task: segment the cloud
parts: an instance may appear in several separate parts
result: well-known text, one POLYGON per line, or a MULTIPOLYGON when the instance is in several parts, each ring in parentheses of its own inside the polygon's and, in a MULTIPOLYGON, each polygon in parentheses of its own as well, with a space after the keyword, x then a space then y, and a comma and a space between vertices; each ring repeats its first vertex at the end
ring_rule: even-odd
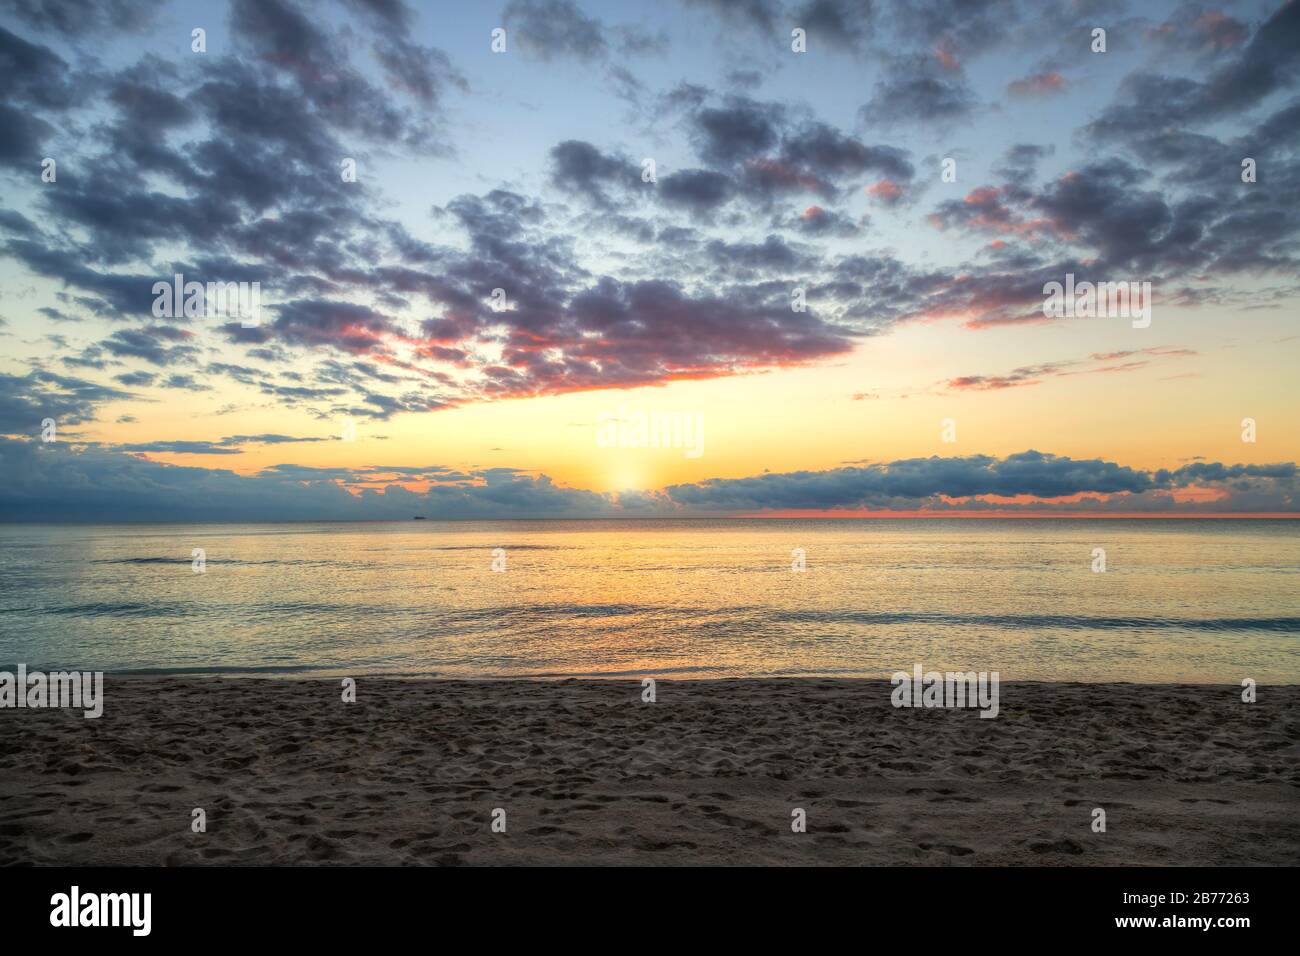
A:
POLYGON ((1007 91, 1008 95, 1018 98, 1037 98, 1064 92, 1068 86, 1063 75, 1056 71, 1048 71, 1034 74, 1015 80, 1008 84, 1007 91))
MULTIPOLYGON (((35 276, 48 301, 31 303, 40 321, 79 321, 51 361, 29 355, 27 362, 128 385, 191 390, 239 384, 246 400, 275 401, 313 419, 349 414, 383 419, 483 401, 743 374, 842 357, 862 338, 910 321, 957 316, 971 329, 1042 319, 1042 285, 1072 272, 1080 279, 1152 279, 1160 302, 1275 304, 1294 294, 1300 224, 1300 101, 1271 103, 1254 121, 1169 123, 1143 111, 1141 132, 1104 134, 1131 96, 1184 109, 1234 75, 1265 98, 1290 89, 1287 11, 1268 17, 1250 39, 1232 44, 1233 24, 1172 17, 1213 40, 1209 60, 1160 52, 1162 71, 1196 59, 1200 77, 1134 78, 1099 117, 1087 156, 1041 184, 1034 180, 1051 147, 1014 142, 987 182, 935 203, 928 219, 947 233, 930 235, 922 255, 901 240, 933 170, 919 179, 913 154, 884 138, 837 128, 804 102, 769 100, 683 83, 645 101, 642 117, 666 142, 656 184, 641 181, 641 147, 568 133, 521 164, 547 173, 440 199, 426 223, 405 207, 398 222, 379 182, 385 164, 445 156, 445 104, 469 83, 452 57, 416 43, 417 11, 399 0, 345 0, 326 22, 293 0, 234 0, 230 48, 199 58, 116 52, 99 62, 55 30, 50 47, 0 28, 0 74, 6 85, 0 153, 27 164, 49 143, 76 136, 79 162, 60 165, 58 188, 29 187, 0 217, 0 252, 19 276, 35 276), (261 281, 265 297, 263 325, 152 318, 152 284, 179 271, 192 281, 261 281), (1246 154, 1261 157, 1259 189, 1222 181, 1246 154), (342 183, 336 162, 347 155, 359 159, 360 181, 342 183), (895 208, 875 224, 860 213, 863 197, 895 208), (789 310, 794 284, 807 290, 808 313, 789 310), (1237 274, 1270 276, 1268 288, 1236 281, 1237 274), (1247 53, 1265 60, 1264 72, 1247 70, 1247 53), (491 307, 496 288, 509 300, 500 312, 491 307)), ((1001 46, 1027 50, 1086 15, 1087 5, 1062 20, 1027 2, 980 4, 927 0, 905 5, 749 1, 693 4, 785 43, 792 17, 822 32, 842 24, 844 48, 881 47, 881 84, 861 119, 922 126, 921 142, 979 106, 969 81, 996 91, 1012 77, 976 59, 1001 46)), ((534 40, 561 26, 549 53, 612 69, 637 42, 634 28, 591 5, 515 2, 511 22, 534 40)), ((1053 71, 1018 54, 1006 57, 1017 73, 1053 71)), ((768 50, 760 35, 733 28, 730 41, 768 50)), ((727 57, 719 73, 753 63, 727 57)))
POLYGON ((833 200, 853 182, 869 175, 881 176, 906 183, 912 179, 916 171, 904 150, 889 145, 870 145, 815 118, 799 116, 780 103, 759 101, 738 95, 727 96, 719 106, 705 106, 707 95, 688 109, 688 126, 696 154, 707 166, 727 173, 735 180, 741 196, 762 206, 781 194, 806 192, 833 200))
POLYGON ((903 195, 903 189, 896 183, 887 179, 883 179, 863 189, 866 193, 885 205, 896 205, 903 195))
MULTIPOLYGON (((232 0, 230 8, 231 31, 236 43, 269 68, 294 79, 299 97, 332 125, 383 142, 423 146, 438 145, 432 129, 411 110, 398 105, 351 64, 346 48, 297 6, 287 0, 232 0)), ((446 83, 456 84, 458 78, 445 55, 437 54, 417 62, 425 51, 390 35, 379 46, 382 63, 390 78, 414 80, 405 84, 416 93, 421 109, 436 102, 436 92, 446 83), (427 89, 429 96, 419 95, 427 89)))
POLYGON ((825 123, 813 121, 789 129, 784 133, 781 160, 813 171, 816 175, 832 179, 870 174, 879 174, 903 181, 911 181, 916 171, 903 149, 885 145, 867 145, 825 123))
POLYGON ((800 214, 777 219, 777 224, 782 228, 795 231, 810 237, 834 237, 847 238, 860 234, 863 229, 863 222, 852 218, 844 214, 815 205, 807 206, 800 214))
POLYGON ((409 94, 426 107, 433 107, 440 103, 447 88, 453 86, 463 91, 468 90, 468 82, 463 74, 454 66, 446 53, 438 49, 421 45, 399 37, 389 37, 376 43, 374 53, 392 86, 409 94))
MULTIPOLYGON (((400 330, 389 317, 367 306, 339 300, 295 300, 272 307, 277 317, 271 324, 251 330, 260 333, 259 340, 277 339, 288 344, 327 347, 354 354, 385 351, 385 337, 400 335, 400 330)), ((233 325, 226 328, 233 333, 233 325)))
POLYGON ((196 454, 203 455, 227 455, 242 454, 245 445, 272 445, 325 442, 339 439, 331 437, 298 437, 270 433, 272 434, 228 436, 217 441, 191 440, 172 440, 122 444, 113 446, 116 450, 133 453, 196 454))
POLYGON ((551 168, 551 182, 560 189, 582 195, 601 206, 609 206, 613 202, 606 192, 610 187, 622 190, 635 189, 642 184, 641 167, 627 158, 603 153, 595 146, 584 141, 566 140, 553 147, 550 152, 551 168))
POLYGON ((138 32, 149 25, 162 4, 159 0, 7 0, 6 5, 12 13, 29 25, 39 30, 72 38, 78 38, 90 35, 105 35, 117 32, 138 32))
POLYGON ((344 0, 346 6, 358 11, 370 18, 378 27, 398 31, 407 31, 411 28, 414 18, 414 10, 402 0, 344 0))
POLYGON ((53 128, 43 121, 4 104, 0 104, 0 150, 0 164, 16 168, 31 167, 44 156, 43 143, 53 132, 53 128))
MULTIPOLYGON (((77 106, 86 93, 87 77, 83 74, 74 74, 68 64, 48 47, 25 40, 0 26, 0 88, 5 89, 5 100, 0 107, 0 164, 12 166, 27 164, 42 156, 46 142, 54 136, 56 130, 47 119, 77 106)), ((31 11, 36 8, 25 7, 19 9, 31 11)))
POLYGON ((783 120, 784 110, 779 104, 761 103, 745 97, 729 97, 724 106, 700 109, 691 117, 697 152, 703 160, 711 164, 724 166, 731 165, 764 153, 776 146, 779 136, 778 129, 783 120))
POLYGON ((0 435, 34 435, 40 433, 44 418, 54 418, 57 427, 81 424, 95 420, 100 406, 109 402, 133 398, 132 393, 77 378, 35 369, 22 377, 0 373, 0 435))
POLYGON ((781 15, 781 5, 775 0, 681 0, 687 6, 706 10, 722 19, 724 23, 739 24, 752 27, 769 34, 775 30, 777 18, 781 15))
POLYGON ((878 28, 881 19, 872 0, 809 0, 793 11, 792 22, 807 31, 810 43, 815 47, 825 46, 829 48, 852 52, 864 52, 867 43, 878 28))
POLYGON ((690 212, 694 217, 703 218, 728 201, 735 192, 735 185, 727 175, 712 170, 698 169, 688 169, 675 172, 661 179, 659 192, 666 203, 690 212))
POLYGON ((1194 350, 1182 348, 1153 347, 1141 349, 1124 350, 1107 353, 1094 353, 1086 360, 1073 360, 1043 363, 1020 367, 1001 375, 963 375, 948 380, 945 387, 951 390, 992 391, 1040 384, 1047 378, 1088 374, 1104 374, 1135 371, 1147 368, 1156 362, 1171 358, 1191 357, 1197 354, 1194 350))
POLYGON ((436 476, 453 478, 419 493, 396 484, 350 492, 348 485, 370 485, 373 469, 308 469, 284 464, 247 477, 226 470, 167 465, 124 452, 91 446, 48 445, 0 438, 0 470, 8 479, 0 492, 0 520, 92 521, 97 520, 338 520, 407 519, 419 513, 431 518, 572 517, 611 514, 615 508, 611 498, 596 493, 559 487, 545 476, 530 477, 508 469, 489 469, 458 478, 451 472, 436 476))
POLYGON ((1155 486, 1152 477, 1146 473, 1098 459, 1080 460, 1029 451, 1000 459, 983 455, 955 458, 910 459, 863 467, 834 469, 829 471, 767 474, 741 479, 716 479, 699 483, 667 486, 664 493, 678 504, 702 510, 723 511, 913 507, 941 497, 965 497, 983 495, 1059 498, 1086 492, 1105 494, 1143 492, 1155 486))
POLYGON ((950 69, 936 58, 922 54, 893 57, 887 64, 885 77, 876 84, 872 97, 859 111, 859 119, 866 127, 925 124, 942 125, 965 119, 973 114, 977 105, 975 96, 960 68, 950 69))
POLYGON ((193 333, 175 326, 156 325, 142 328, 116 331, 100 343, 100 347, 119 358, 137 358, 159 367, 182 363, 193 362, 199 350, 187 342, 193 338, 193 333))
POLYGON ((508 31, 520 48, 542 60, 549 60, 557 56, 572 56, 582 61, 603 57, 608 51, 608 45, 602 25, 596 20, 586 15, 570 0, 512 0, 505 7, 502 17, 508 31))
POLYGON ((1240 47, 1250 35, 1250 29, 1245 23, 1223 12, 1203 9, 1196 4, 1184 3, 1177 8, 1165 22, 1148 30, 1148 38, 1170 51, 1203 54, 1219 54, 1240 47))
MULTIPOLYGON (((327 468, 280 464, 246 477, 227 470, 167 465, 116 448, 0 438, 0 520, 79 521, 112 520, 347 520, 429 518, 466 519, 708 514, 798 510, 1003 511, 1030 513, 1062 509, 1107 514, 1162 512, 1167 513, 1300 512, 1295 463, 1259 465, 1194 462, 1172 470, 1147 472, 1099 459, 1077 459, 1031 451, 1000 457, 917 458, 848 467, 671 485, 661 491, 617 496, 558 486, 550 478, 509 468, 489 468, 465 472, 436 465, 327 468), (1211 501, 1180 501, 1177 492, 1191 488, 1212 491, 1211 501), (419 482, 414 491, 398 481, 419 482)), ((156 443, 164 451, 221 455, 204 443, 156 443)))
POLYGON ((1039 163, 1045 158, 1055 153, 1055 145, 1049 144, 1018 143, 1009 147, 995 171, 1006 180, 1022 184, 1030 182, 1035 177, 1039 163))
POLYGON ((1119 97, 1088 128, 1093 135, 1113 141, 1171 126, 1194 127, 1212 122, 1227 114, 1251 111, 1273 94, 1294 87, 1300 79, 1300 3, 1288 0, 1258 28, 1247 45, 1203 80, 1142 71, 1131 74, 1121 84, 1119 97))
POLYGON ((570 0, 511 0, 504 9, 502 19, 507 30, 508 43, 512 39, 526 54, 544 62, 568 57, 587 63, 606 59, 613 50, 624 57, 664 52, 666 40, 639 27, 626 25, 608 27, 599 20, 586 14, 570 0))

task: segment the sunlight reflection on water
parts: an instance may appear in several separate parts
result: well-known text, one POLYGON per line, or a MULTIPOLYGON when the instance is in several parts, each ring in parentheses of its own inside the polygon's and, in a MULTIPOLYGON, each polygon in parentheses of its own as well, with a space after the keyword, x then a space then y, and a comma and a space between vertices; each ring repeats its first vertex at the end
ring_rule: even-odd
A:
POLYGON ((411 522, 256 525, 0 526, 0 664, 115 670, 246 670, 263 673, 328 671, 426 673, 454 676, 573 675, 755 676, 801 674, 885 676, 921 660, 927 667, 998 670, 1004 679, 1230 682, 1298 682, 1300 523, 1282 521, 737 521, 411 522), (198 546, 207 553, 206 573, 192 573, 190 554, 198 546), (1092 573, 1092 549, 1106 548, 1108 572, 1092 573), (807 551, 807 572, 790 570, 794 548, 807 551), (506 550, 507 571, 492 572, 492 548, 506 550))

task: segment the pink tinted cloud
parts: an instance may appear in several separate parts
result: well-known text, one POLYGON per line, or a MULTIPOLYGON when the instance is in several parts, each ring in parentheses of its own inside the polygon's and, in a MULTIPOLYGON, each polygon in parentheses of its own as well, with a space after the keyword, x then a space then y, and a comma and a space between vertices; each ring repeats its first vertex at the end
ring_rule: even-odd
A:
POLYGON ((1247 36, 1247 29, 1243 23, 1218 11, 1206 11, 1192 23, 1192 28, 1203 36, 1205 44, 1216 50, 1230 49, 1241 44, 1247 36))
POLYGON ((1007 87, 1008 95, 1019 98, 1029 98, 1046 96, 1062 92, 1066 89, 1066 81, 1062 74, 1056 71, 1034 74, 1012 82, 1007 87))
POLYGON ((864 192, 881 202, 888 205, 894 205, 900 200, 903 190, 898 184, 888 179, 883 179, 870 186, 864 187, 864 192))

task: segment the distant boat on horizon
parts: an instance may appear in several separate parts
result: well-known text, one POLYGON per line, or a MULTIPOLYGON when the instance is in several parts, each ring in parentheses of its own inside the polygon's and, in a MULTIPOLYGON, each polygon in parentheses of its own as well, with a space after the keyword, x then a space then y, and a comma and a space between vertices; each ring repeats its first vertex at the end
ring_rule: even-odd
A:
POLYGON ((413 516, 412 520, 427 520, 426 516, 422 516, 416 515, 418 516, 413 516))

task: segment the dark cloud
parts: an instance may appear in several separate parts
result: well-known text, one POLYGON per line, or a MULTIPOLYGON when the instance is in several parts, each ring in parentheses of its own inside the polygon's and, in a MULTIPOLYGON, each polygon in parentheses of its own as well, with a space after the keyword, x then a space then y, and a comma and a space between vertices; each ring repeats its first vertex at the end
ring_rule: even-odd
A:
POLYGON ((155 453, 201 455, 240 455, 242 450, 232 447, 227 447, 207 441, 187 440, 176 440, 126 444, 118 446, 122 451, 132 453, 155 453))
POLYGON ((1209 74, 1204 80, 1146 72, 1133 73, 1123 81, 1118 98, 1088 128, 1091 134, 1106 139, 1117 140, 1171 126, 1193 127, 1210 123, 1228 114, 1252 110, 1273 94, 1294 87, 1300 80, 1300 3, 1288 0, 1258 28, 1249 42, 1225 64, 1209 74))
POLYGON ((570 139, 551 148, 551 183, 564 190, 581 194, 598 205, 607 206, 611 201, 605 190, 612 188, 622 190, 635 189, 643 185, 640 166, 623 157, 605 154, 590 143, 570 139))
POLYGON ((1150 474, 1098 459, 1081 460, 1030 451, 1000 459, 981 455, 958 458, 907 459, 889 463, 816 472, 768 474, 742 479, 717 479, 696 484, 668 486, 664 493, 678 504, 702 510, 729 511, 900 507, 919 504, 939 498, 984 495, 1059 498, 1088 492, 1105 494, 1143 492, 1155 486, 1150 474))
POLYGON ((317 437, 299 437, 274 434, 228 436, 217 441, 183 440, 157 441, 125 444, 114 446, 117 450, 134 454, 149 453, 215 455, 240 455, 246 445, 274 445, 324 442, 338 439, 317 437))
MULTIPOLYGON (((841 197, 846 189, 867 177, 884 178, 899 189, 911 181, 916 172, 905 151, 888 145, 869 145, 819 120, 794 116, 784 105, 738 96, 725 97, 719 105, 709 106, 712 94, 700 88, 681 106, 695 151, 707 168, 680 170, 667 176, 658 189, 668 204, 685 209, 697 218, 706 218, 733 197, 761 209, 790 194, 812 194, 827 202, 841 197)), ((552 149, 552 184, 586 198, 595 205, 607 209, 615 199, 644 199, 654 193, 641 183, 641 167, 623 155, 605 153, 591 143, 567 140, 552 149)))
POLYGON ((1220 513, 1300 510, 1296 464, 1246 465, 1195 462, 1173 470, 1147 472, 1099 459, 1076 459, 1030 451, 1005 457, 921 458, 811 472, 797 472, 673 485, 661 492, 616 496, 557 486, 545 475, 533 476, 509 467, 462 471, 441 466, 375 465, 357 468, 323 468, 282 463, 246 477, 227 470, 169 465, 147 459, 145 453, 225 454, 231 449, 221 443, 156 443, 134 451, 60 441, 54 444, 0 438, 0 520, 81 521, 101 519, 215 521, 404 519, 416 514, 449 519, 592 517, 647 514, 743 513, 795 509, 1006 510, 1030 513, 1051 508, 1122 514, 1126 511, 1188 512, 1169 492, 1192 485, 1223 492, 1206 510, 1220 513), (410 491, 396 480, 432 481, 427 491, 410 491), (1043 500, 1012 503, 999 500, 1021 496, 1043 500))
POLYGON ((160 383, 161 387, 168 389, 193 392, 214 391, 212 387, 196 379, 193 375, 186 373, 173 373, 160 383))
POLYGON ((168 465, 114 449, 0 439, 0 472, 9 478, 0 489, 0 520, 87 521, 110 515, 116 520, 309 520, 408 519, 415 514, 448 519, 518 517, 589 517, 616 513, 613 499, 593 492, 559 487, 545 476, 532 477, 510 469, 487 469, 464 475, 433 469, 434 477, 445 480, 423 492, 412 492, 396 484, 373 486, 384 469, 313 469, 284 464, 247 477, 222 469, 168 465), (360 495, 349 492, 348 485, 366 489, 360 495))
POLYGON ((682 0, 684 6, 707 10, 720 17, 726 23, 747 25, 770 34, 776 30, 778 19, 781 15, 781 5, 775 0, 682 0))
POLYGON ((114 81, 106 97, 117 108, 122 121, 134 129, 156 136, 162 135, 162 131, 186 125, 195 119, 196 113, 188 103, 168 90, 160 87, 168 81, 174 81, 179 77, 172 66, 150 58, 137 66, 126 70, 114 81))
POLYGON ((1033 144, 1015 144, 1007 150, 995 172, 1008 180, 1019 183, 1028 183, 1034 179, 1040 162, 1055 152, 1055 146, 1050 144, 1045 145, 1033 144))
POLYGON ((200 349, 189 343, 194 333, 173 326, 157 325, 142 328, 118 330, 102 341, 99 346, 116 357, 140 359, 160 367, 193 362, 200 349))
POLYGON ((27 24, 41 31, 77 38, 89 35, 103 35, 118 32, 137 32, 147 27, 164 4, 164 0, 5 0, 3 6, 11 13, 27 24))
POLYGON ((33 176, 39 171, 38 164, 45 154, 44 143, 54 132, 52 127, 37 117, 0 103, 0 165, 26 169, 33 176))
POLYGON ((278 316, 265 330, 266 335, 289 344, 331 348, 358 354, 382 350, 385 336, 402 334, 392 320, 367 306, 347 302, 322 300, 296 300, 272 307, 278 316))
POLYGON ((1178 168, 1159 183, 1148 169, 1114 157, 1091 162, 1039 187, 1019 182, 975 188, 962 200, 942 201, 929 218, 935 226, 993 235, 1002 246, 993 260, 1016 271, 999 272, 984 268, 958 282, 942 281, 919 306, 921 315, 974 315, 967 323, 975 327, 1041 320, 1042 284, 1073 273, 1078 281, 1150 280, 1163 303, 1193 305, 1223 293, 1197 286, 1208 276, 1231 276, 1237 273, 1295 275, 1300 224, 1294 200, 1300 199, 1300 162, 1286 157, 1268 167, 1273 179, 1268 189, 1240 183, 1240 151, 1203 137, 1193 137, 1195 148, 1185 154, 1179 148, 1192 135, 1165 131, 1134 142, 1135 150, 1151 164, 1172 163, 1178 168))
POLYGON ((827 177, 856 176, 866 174, 877 174, 901 181, 910 181, 915 174, 915 170, 905 151, 895 147, 881 145, 870 146, 824 123, 810 122, 786 133, 781 154, 783 159, 827 177))
POLYGON ((507 30, 507 42, 517 44, 524 53, 542 61, 569 58, 585 62, 603 61, 613 53, 623 57, 660 54, 666 51, 667 37, 634 25, 607 26, 598 19, 588 15, 570 0, 509 0, 503 11, 502 20, 507 30))
POLYGON ((1054 70, 1036 73, 1011 81, 1006 88, 1009 96, 1020 98, 1036 98, 1048 96, 1065 92, 1068 85, 1064 76, 1059 72, 1054 70))
POLYGON ((567 56, 583 60, 590 60, 605 56, 609 50, 604 30, 599 21, 587 16, 570 0, 512 0, 506 6, 502 15, 509 37, 523 50, 543 60, 567 56))
POLYGON ((718 265, 723 273, 743 281, 771 275, 788 275, 816 268, 817 260, 806 251, 795 248, 778 235, 768 235, 762 243, 730 242, 715 239, 708 242, 702 249, 709 262, 718 265))
MULTIPOLYGON (((370 82, 351 62, 345 47, 295 4, 285 0, 232 0, 230 12, 231 28, 237 43, 270 69, 294 78, 300 99, 310 104, 316 114, 337 129, 360 134, 377 141, 427 147, 438 145, 433 128, 413 112, 394 103, 393 98, 370 82)), ((414 94, 422 108, 434 105, 443 86, 465 83, 444 54, 414 46, 399 36, 388 35, 376 45, 380 60, 389 77, 414 94)))
POLYGON ((447 87, 453 86, 463 91, 468 90, 468 82, 463 74, 454 66, 446 53, 438 49, 424 46, 399 37, 386 38, 375 45, 375 55, 393 87, 404 91, 429 108, 440 103, 447 87))
POLYGON ((131 387, 152 385, 157 377, 155 373, 143 371, 133 371, 135 372, 124 373, 114 376, 114 380, 124 385, 131 387))
POLYGON ((777 219, 776 224, 784 229, 795 231, 808 237, 830 237, 845 238, 855 236, 862 232, 863 224, 842 213, 813 205, 805 208, 801 213, 777 219))
POLYGON ((1030 234, 1050 232, 1053 222, 1041 216, 1034 217, 1024 208, 1033 195, 1020 186, 1012 185, 978 187, 959 200, 947 200, 938 204, 930 215, 931 223, 944 230, 955 226, 974 231, 986 231, 1001 234, 1030 234))
POLYGON ((935 57, 925 54, 893 57, 887 64, 884 78, 877 82, 872 97, 860 110, 859 118, 866 127, 910 124, 948 124, 972 116, 977 106, 976 98, 960 68, 947 68, 935 57))
POLYGON ((696 217, 706 217, 713 211, 727 202, 735 192, 735 185, 727 175, 712 170, 698 169, 677 171, 659 180, 659 191, 666 203, 686 210, 696 217))
POLYGON ((65 221, 85 227, 99 240, 93 258, 104 263, 148 258, 155 244, 174 237, 179 233, 196 238, 235 227, 241 221, 238 209, 213 194, 185 198, 154 191, 122 190, 110 176, 93 174, 85 179, 69 175, 65 170, 58 189, 45 192, 45 205, 54 215, 65 221), (152 209, 152 215, 142 217, 138 211, 143 208, 152 209))
POLYGON ((1191 349, 1163 347, 1152 347, 1142 349, 1124 350, 1108 353, 1094 353, 1085 360, 1071 360, 1042 363, 1017 368, 1007 373, 996 375, 963 375, 947 381, 944 386, 950 390, 995 391, 1037 385, 1049 378, 1089 374, 1107 374, 1140 371, 1166 359, 1176 359, 1194 356, 1196 352, 1191 349))
POLYGON ((1249 464, 1225 465, 1221 463, 1195 462, 1171 471, 1162 469, 1156 473, 1156 480, 1162 483, 1170 483, 1177 486, 1230 481, 1245 478, 1266 478, 1294 480, 1297 476, 1297 464, 1291 463, 1265 464, 1261 465, 1249 464))
POLYGON ((1182 3, 1163 23, 1148 30, 1148 35, 1153 42, 1169 51, 1216 55, 1239 48, 1250 35, 1250 29, 1244 22, 1224 12, 1205 9, 1197 3, 1182 3))
MULTIPOLYGON (((1143 132, 1107 140, 1064 177, 1033 184, 1045 146, 1015 145, 994 173, 1006 179, 937 205, 930 220, 958 237, 996 240, 968 262, 910 266, 886 250, 838 255, 833 240, 861 236, 865 220, 848 201, 863 194, 904 214, 923 192, 909 153, 874 136, 855 136, 819 119, 810 107, 680 85, 657 98, 638 91, 654 128, 682 130, 697 156, 659 169, 659 183, 642 183, 639 157, 611 143, 566 139, 551 149, 547 189, 532 196, 525 186, 460 195, 435 210, 427 229, 393 222, 362 154, 362 182, 342 184, 336 162, 363 149, 427 154, 448 92, 466 84, 449 57, 411 42, 415 11, 403 2, 352 0, 340 9, 361 19, 338 30, 291 0, 232 3, 233 50, 174 62, 149 54, 117 71, 0 31, 0 67, 12 135, 0 141, 13 162, 30 163, 48 138, 77 133, 85 160, 60 169, 59 188, 31 191, 23 213, 0 209, 0 252, 28 273, 60 284, 45 320, 106 319, 128 324, 51 366, 101 370, 123 384, 142 382, 134 362, 167 369, 155 387, 200 388, 229 380, 320 418, 341 414, 383 418, 491 399, 719 376, 821 360, 847 352, 858 338, 915 319, 960 315, 972 326, 1041 319, 1042 284, 1065 275, 1152 278, 1179 301, 1224 301, 1234 290, 1198 281, 1243 272, 1295 273, 1300 163, 1294 156, 1299 102, 1283 104, 1235 139, 1148 118, 1143 132), (198 281, 263 281, 269 303, 263 325, 175 320, 174 337, 150 331, 153 283, 176 272, 198 281), (1240 155, 1260 156, 1260 189, 1238 183, 1240 155), (807 289, 810 313, 792 313, 788 298, 794 283, 807 289), (202 350, 214 340, 232 354, 215 363, 202 350), (94 123, 80 127, 73 106, 96 110, 94 123), (501 313, 488 304, 498 287, 509 299, 501 313)), ((962 63, 1002 44, 1034 45, 1047 15, 1028 3, 914 4, 699 3, 768 30, 774 44, 785 44, 792 16, 822 30, 843 22, 848 47, 870 40, 887 48, 882 84, 863 119, 943 125, 975 108, 962 63)), ((557 10, 531 37, 577 22, 547 49, 607 71, 625 49, 654 50, 621 24, 605 24, 572 4, 517 3, 513 22, 557 10)), ((1280 69, 1291 62, 1276 42, 1287 21, 1279 13, 1246 42, 1216 53, 1214 71, 1232 70, 1250 49, 1280 69)), ((1167 79, 1173 107, 1211 95, 1217 71, 1196 80, 1167 79)), ((1055 25, 1057 32, 1102 8, 1083 4, 1055 25)), ((1274 93, 1291 82, 1275 70, 1274 93)))
POLYGON ((0 87, 5 89, 4 101, 0 105, 0 165, 29 166, 32 174, 36 172, 36 164, 44 155, 44 144, 55 135, 56 129, 37 113, 51 113, 74 107, 78 94, 65 61, 49 48, 33 44, 0 26, 0 87))
POLYGON ((793 23, 807 31, 810 48, 816 48, 821 46, 855 52, 864 52, 873 32, 879 26, 879 19, 874 0, 808 0, 793 13, 793 23))
POLYGON ((916 172, 903 150, 891 146, 870 146, 822 121, 794 117, 784 105, 737 96, 727 97, 719 107, 693 107, 689 115, 691 135, 700 159, 716 169, 733 171, 764 193, 808 191, 828 196, 836 194, 845 179, 872 174, 908 182, 916 172))
POLYGON ((783 133, 780 149, 771 156, 747 159, 741 178, 750 188, 748 196, 765 202, 785 194, 812 193, 825 200, 839 199, 845 190, 867 178, 881 177, 880 181, 891 183, 895 200, 916 172, 905 151, 891 146, 870 146, 824 123, 815 120, 790 125, 783 133))
POLYGON ((365 15, 379 28, 388 30, 405 32, 413 25, 415 11, 402 0, 343 0, 346 6, 365 15))
POLYGON ((704 161, 712 164, 726 166, 766 153, 776 145, 785 110, 778 104, 758 102, 745 97, 730 97, 722 107, 699 109, 692 118, 692 127, 698 153, 704 161))
POLYGON ((30 42, 0 26, 0 82, 5 90, 5 102, 13 106, 29 106, 45 111, 64 111, 80 105, 88 78, 83 75, 74 75, 66 61, 46 46, 30 42))
POLYGON ((34 370, 25 375, 17 376, 0 373, 0 434, 36 435, 40 433, 42 420, 53 418, 59 427, 82 424, 96 420, 99 405, 114 401, 133 398, 131 393, 74 377, 60 375, 42 370, 34 370))
MULTIPOLYGON (((1032 3, 1024 7, 1013 0, 981 0, 975 3, 964 0, 911 0, 891 7, 893 31, 900 40, 928 51, 938 48, 962 60, 980 55, 1008 42, 1017 34, 1023 32, 1027 13, 1035 8, 1032 3)), ((1064 13, 1053 8, 1051 13, 1059 30, 1064 13)))

